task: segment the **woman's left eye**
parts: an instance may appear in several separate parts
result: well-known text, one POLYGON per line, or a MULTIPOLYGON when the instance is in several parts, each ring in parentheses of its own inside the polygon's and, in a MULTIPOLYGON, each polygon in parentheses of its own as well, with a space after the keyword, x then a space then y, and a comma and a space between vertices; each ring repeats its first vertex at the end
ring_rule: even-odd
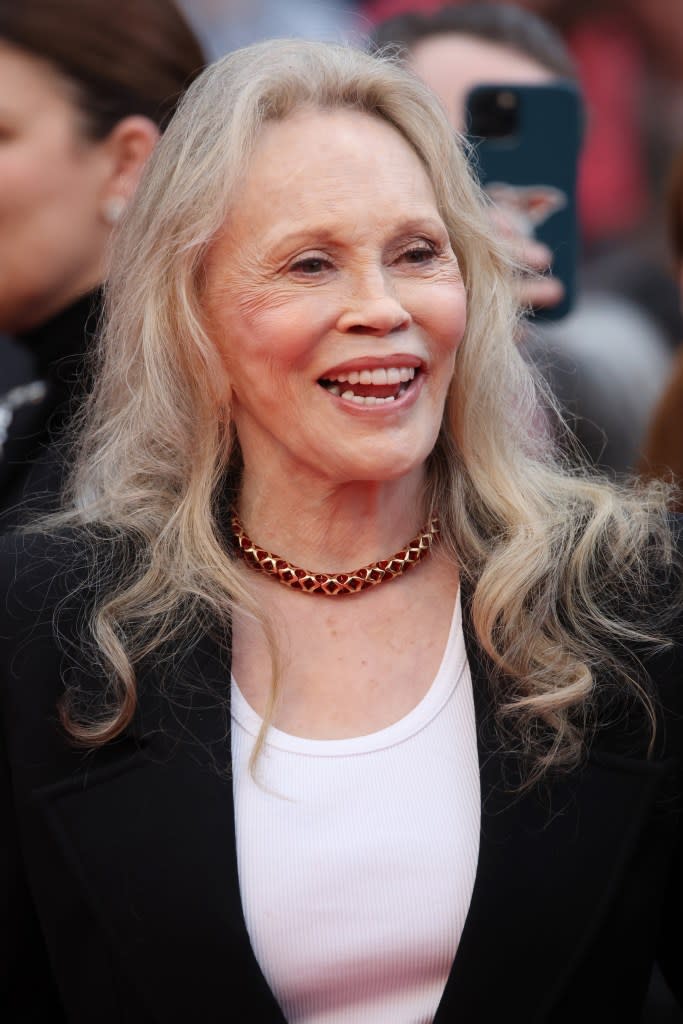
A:
POLYGON ((434 247, 426 245, 422 245, 409 248, 401 254, 400 259, 411 264, 417 264, 427 262, 435 256, 435 251, 434 247))

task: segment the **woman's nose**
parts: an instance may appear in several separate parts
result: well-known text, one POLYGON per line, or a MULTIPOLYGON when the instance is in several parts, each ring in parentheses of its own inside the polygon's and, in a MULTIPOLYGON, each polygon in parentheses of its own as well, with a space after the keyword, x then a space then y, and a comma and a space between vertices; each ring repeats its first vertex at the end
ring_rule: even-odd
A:
POLYGON ((411 314, 404 308, 399 298, 383 278, 379 277, 371 283, 357 289, 349 297, 337 322, 337 329, 344 333, 367 334, 381 336, 406 329, 412 321, 411 314))

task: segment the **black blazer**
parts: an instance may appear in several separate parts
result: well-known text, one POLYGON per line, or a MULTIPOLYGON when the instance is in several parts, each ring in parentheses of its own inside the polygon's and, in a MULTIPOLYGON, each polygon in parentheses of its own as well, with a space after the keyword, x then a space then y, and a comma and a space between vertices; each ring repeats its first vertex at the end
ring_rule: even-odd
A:
MULTIPOLYGON (((230 775, 229 660, 221 643, 206 636, 182 646, 176 657, 140 669, 140 711, 126 736, 91 754, 76 749, 63 738, 54 710, 65 681, 80 687, 85 700, 104 684, 79 642, 79 616, 88 594, 60 609, 61 652, 54 639, 53 616, 69 591, 81 581, 82 554, 76 545, 20 540, 18 562, 11 541, 0 548, 1 644, 3 891, 8 905, 1 922, 8 948, 1 956, 0 1018, 8 1024, 29 1021, 117 1024, 224 1024, 231 1021, 283 1024, 284 1019, 252 953, 240 904, 230 775)), ((642 732, 621 720, 601 733, 583 767, 523 794, 512 792, 520 770, 515 757, 502 754, 490 724, 488 666, 470 633, 465 602, 466 634, 475 695, 482 791, 481 845, 474 892, 462 938, 435 1023, 630 1022, 655 1019, 641 1014, 652 966, 657 959, 683 1002, 681 814, 681 650, 652 657, 648 665, 664 702, 655 757, 647 760, 642 732)))

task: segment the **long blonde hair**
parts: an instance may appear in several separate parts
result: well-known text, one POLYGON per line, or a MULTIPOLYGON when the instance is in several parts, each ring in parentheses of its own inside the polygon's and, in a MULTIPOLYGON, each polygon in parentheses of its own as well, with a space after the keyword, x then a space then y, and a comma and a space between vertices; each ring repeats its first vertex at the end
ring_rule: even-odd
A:
POLYGON ((458 355, 440 435, 429 464, 428 502, 441 516, 443 543, 458 563, 471 591, 472 624, 479 642, 498 674, 498 710, 510 741, 534 756, 536 768, 575 763, 581 754, 596 672, 608 663, 630 687, 639 685, 629 667, 613 654, 622 645, 656 637, 616 608, 621 590, 642 593, 654 557, 664 565, 671 555, 663 488, 628 490, 563 465, 548 434, 539 428, 539 386, 515 345, 518 312, 511 289, 511 262, 492 236, 485 201, 470 172, 466 154, 433 95, 394 58, 367 54, 345 45, 283 40, 261 43, 230 54, 204 71, 188 90, 150 162, 115 243, 99 349, 96 390, 82 413, 76 462, 57 523, 78 524, 85 533, 123 537, 135 553, 125 572, 92 568, 102 595, 91 620, 93 635, 111 684, 101 715, 83 717, 74 706, 64 705, 64 721, 74 738, 88 744, 104 743, 127 728, 136 707, 136 664, 182 631, 228 626, 235 602, 259 615, 239 581, 224 535, 222 514, 239 482, 239 458, 230 419, 230 381, 202 320, 202 266, 207 249, 228 215, 263 124, 303 108, 356 108, 389 122, 411 145, 425 164, 462 270, 468 297, 469 321, 458 355))

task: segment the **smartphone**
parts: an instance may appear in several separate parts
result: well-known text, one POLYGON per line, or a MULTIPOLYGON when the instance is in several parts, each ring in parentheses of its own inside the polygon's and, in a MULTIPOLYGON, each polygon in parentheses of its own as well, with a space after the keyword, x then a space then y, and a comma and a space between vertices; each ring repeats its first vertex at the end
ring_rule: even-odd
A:
POLYGON ((488 83, 474 87, 466 97, 465 122, 467 135, 474 146, 474 168, 482 185, 495 203, 500 204, 522 234, 545 243, 553 253, 552 272, 564 285, 564 299, 557 306, 532 310, 535 319, 560 319, 570 312, 575 304, 580 241, 577 211, 577 168, 583 134, 583 104, 579 89, 572 81, 559 79, 546 83, 530 85, 488 83))

